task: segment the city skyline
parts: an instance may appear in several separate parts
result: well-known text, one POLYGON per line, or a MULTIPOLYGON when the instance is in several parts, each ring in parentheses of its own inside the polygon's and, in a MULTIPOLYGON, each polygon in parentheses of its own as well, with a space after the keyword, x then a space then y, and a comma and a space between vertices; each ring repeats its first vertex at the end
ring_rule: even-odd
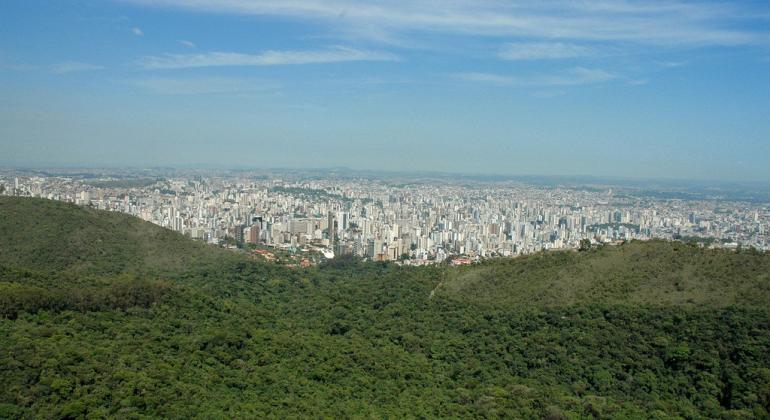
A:
POLYGON ((770 6, 761 2, 560 2, 536 5, 517 2, 325 2, 306 0, 286 4, 257 1, 164 0, 80 1, 65 4, 37 0, 5 2, 0 9, 0 166, 132 167, 143 166, 302 168, 348 167, 358 169, 513 175, 583 175, 624 178, 759 181, 770 179, 770 126, 765 111, 770 108, 770 6))
POLYGON ((522 255, 547 250, 576 249, 595 244, 619 244, 627 241, 656 239, 694 241, 704 246, 734 248, 747 246, 766 251, 770 216, 767 198, 736 195, 737 191, 708 189, 701 191, 651 190, 625 185, 550 185, 513 181, 465 180, 457 183, 449 179, 373 177, 369 178, 301 173, 176 171, 164 172, 140 171, 107 174, 85 171, 66 173, 0 171, 0 194, 44 198, 129 214, 205 242, 275 258, 263 248, 296 252, 311 257, 303 264, 313 264, 336 255, 352 255, 373 260, 399 261, 414 265, 434 264, 457 256, 463 264, 470 259, 522 255))

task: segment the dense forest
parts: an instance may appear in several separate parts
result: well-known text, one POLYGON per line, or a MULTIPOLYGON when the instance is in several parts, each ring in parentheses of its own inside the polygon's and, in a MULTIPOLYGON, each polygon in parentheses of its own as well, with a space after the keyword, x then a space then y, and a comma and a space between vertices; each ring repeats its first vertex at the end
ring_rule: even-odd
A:
POLYGON ((442 266, 411 268, 340 257, 314 268, 296 269, 249 260, 246 256, 202 244, 133 217, 44 200, 0 197, 0 418, 144 418, 381 417, 628 418, 767 418, 770 414, 770 256, 753 250, 710 250, 680 242, 637 242, 576 252, 551 252, 457 268, 442 266))

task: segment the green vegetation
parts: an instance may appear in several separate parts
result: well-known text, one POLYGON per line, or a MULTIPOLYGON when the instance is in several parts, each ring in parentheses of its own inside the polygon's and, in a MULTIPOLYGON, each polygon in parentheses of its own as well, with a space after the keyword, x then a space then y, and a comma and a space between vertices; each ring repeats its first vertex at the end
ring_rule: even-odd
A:
POLYGON ((216 261, 220 258, 229 257, 230 253, 189 240, 182 235, 127 215, 79 207, 49 200, 0 197, 0 265, 54 273, 58 275, 134 273, 138 275, 158 273, 180 273, 203 263, 216 261))
POLYGON ((724 308, 732 306, 770 308, 770 256, 751 250, 736 252, 713 249, 704 249, 679 242, 652 241, 643 243, 638 241, 619 246, 603 246, 581 252, 568 251, 540 253, 513 259, 497 259, 477 266, 460 267, 448 274, 447 279, 437 293, 445 298, 482 305, 506 308, 545 308, 602 304, 614 305, 670 306, 682 309, 711 308, 724 308))
POLYGON ((679 241, 687 243, 692 243, 696 245, 710 246, 715 243, 723 243, 721 244, 732 242, 728 239, 720 239, 712 237, 686 236, 675 235, 674 238, 679 241))
POLYGON ((583 252, 553 252, 456 268, 441 266, 414 268, 337 257, 313 269, 293 269, 250 261, 246 256, 192 242, 180 235, 126 216, 40 200, 0 197, 0 418, 139 418, 157 416, 180 418, 348 417, 665 418, 768 418, 770 403, 770 256, 753 251, 732 252, 703 249, 676 242, 648 242, 587 249, 583 252))
POLYGON ((46 288, 11 282, 0 282, 0 317, 16 319, 20 313, 35 313, 39 311, 50 311, 57 312, 66 310, 81 311, 99 311, 137 307, 147 308, 156 303, 160 302, 169 291, 169 287, 167 283, 157 281, 153 282, 129 278, 116 280, 102 287, 68 287, 46 288))

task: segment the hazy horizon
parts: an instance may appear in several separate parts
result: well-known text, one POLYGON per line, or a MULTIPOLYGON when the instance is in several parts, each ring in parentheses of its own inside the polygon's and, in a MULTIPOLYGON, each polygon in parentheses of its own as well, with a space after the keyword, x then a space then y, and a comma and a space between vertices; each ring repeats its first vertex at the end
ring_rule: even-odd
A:
POLYGON ((728 189, 732 187, 757 191, 770 191, 770 179, 731 180, 710 178, 696 179, 688 178, 607 176, 584 174, 550 174, 450 171, 426 170, 405 170, 362 168, 354 168, 342 166, 316 167, 304 167, 232 166, 211 164, 157 165, 49 165, 43 164, 21 165, 7 165, 0 162, 0 171, 23 172, 56 173, 60 171, 82 174, 91 173, 105 177, 141 178, 143 172, 151 172, 170 175, 177 173, 198 173, 205 174, 218 173, 229 174, 242 172, 256 174, 322 174, 320 176, 347 174, 347 176, 387 180, 400 178, 419 180, 440 179, 456 177, 461 181, 506 182, 510 181, 528 184, 559 185, 605 185, 609 187, 631 186, 656 190, 663 188, 673 188, 681 190, 696 190, 704 188, 728 189))

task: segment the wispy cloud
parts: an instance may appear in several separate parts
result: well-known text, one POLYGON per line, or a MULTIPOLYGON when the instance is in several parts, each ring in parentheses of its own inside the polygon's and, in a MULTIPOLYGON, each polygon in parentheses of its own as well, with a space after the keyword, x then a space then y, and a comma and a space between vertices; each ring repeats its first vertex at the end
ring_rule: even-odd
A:
POLYGON ((492 73, 487 73, 473 72, 457 74, 455 77, 461 80, 471 82, 477 82, 505 86, 517 86, 521 87, 536 86, 572 86, 607 82, 616 79, 616 75, 601 69, 593 69, 580 67, 576 67, 559 72, 550 74, 539 74, 523 76, 513 75, 504 75, 492 73))
POLYGON ((334 47, 323 50, 311 51, 267 51, 257 54, 249 54, 226 52, 214 52, 199 54, 168 54, 160 56, 148 56, 141 59, 138 63, 146 69, 172 69, 223 66, 260 66, 283 65, 312 64, 358 61, 395 61, 399 58, 391 53, 362 50, 344 47, 334 47))
POLYGON ((102 70, 106 68, 105 66, 75 61, 70 61, 58 63, 51 65, 34 65, 27 63, 9 61, 0 56, 0 70, 8 70, 24 72, 43 72, 61 75, 70 73, 92 71, 102 70))
POLYGON ((681 61, 667 61, 665 62, 660 62, 656 63, 661 67, 664 68, 675 68, 684 66, 688 63, 681 61))
POLYGON ((506 76, 492 73, 474 72, 468 72, 466 73, 460 73, 455 75, 456 78, 464 81, 475 82, 479 82, 500 85, 513 85, 522 84, 521 79, 513 76, 506 76))
POLYGON ((69 61, 67 62, 59 63, 52 66, 51 72, 55 74, 64 74, 78 72, 93 71, 106 69, 104 66, 81 62, 73 61, 69 61))
POLYGON ((148 93, 162 95, 194 95, 217 94, 246 94, 258 92, 265 92, 280 88, 279 84, 258 80, 235 78, 209 77, 200 77, 198 78, 151 78, 127 81, 127 83, 140 89, 148 93))
POLYGON ((182 45, 191 48, 195 48, 196 46, 196 44, 188 40, 179 40, 178 42, 182 45))
POLYGON ((567 70, 561 74, 549 76, 543 78, 544 84, 566 86, 607 82, 617 78, 616 74, 600 69, 595 69, 578 67, 567 70))
POLYGON ((136 36, 140 36, 138 37, 144 36, 144 32, 139 28, 138 27, 134 27, 132 29, 132 33, 136 36))
POLYGON ((540 91, 532 93, 533 98, 534 97, 541 98, 552 98, 565 95, 567 93, 563 90, 547 90, 545 91, 540 91))
POLYGON ((328 21, 331 28, 345 30, 355 29, 358 36, 371 32, 373 40, 391 38, 394 33, 438 32, 551 40, 608 41, 663 45, 735 45, 768 41, 768 31, 739 24, 752 16, 741 4, 710 1, 696 2, 654 0, 650 1, 582 1, 560 0, 547 2, 511 1, 494 1, 395 0, 387 2, 362 2, 354 0, 298 0, 279 2, 263 0, 124 0, 142 5, 172 7, 198 11, 250 15, 275 15, 328 21))
POLYGON ((506 43, 498 53, 498 57, 507 60, 534 60, 575 58, 593 55, 594 51, 592 48, 584 46, 566 43, 554 42, 522 42, 518 43, 506 43))

